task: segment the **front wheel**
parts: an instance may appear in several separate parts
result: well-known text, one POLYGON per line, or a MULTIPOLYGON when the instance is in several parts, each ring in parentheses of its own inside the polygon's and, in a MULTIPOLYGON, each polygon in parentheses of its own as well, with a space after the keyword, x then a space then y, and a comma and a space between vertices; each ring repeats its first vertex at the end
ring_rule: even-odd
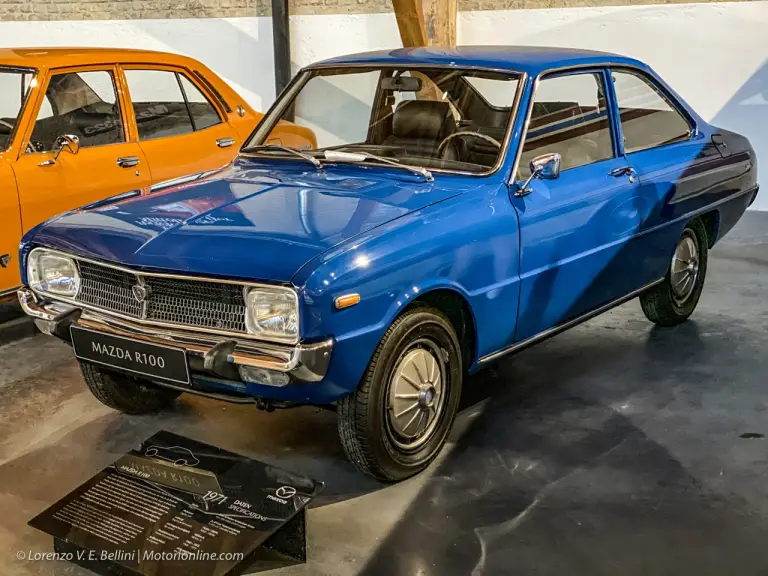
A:
POLYGON ((651 288, 640 296, 641 308, 648 319, 661 326, 674 326, 686 320, 696 308, 703 288, 708 259, 708 240, 705 227, 701 221, 697 219, 688 224, 679 240, 667 273, 663 281, 651 288))
POLYGON ((407 311, 397 318, 382 338, 356 391, 341 401, 338 408, 340 436, 347 456, 363 472, 384 481, 398 481, 413 475, 427 467, 442 447, 451 428, 458 406, 461 392, 462 370, 460 346, 454 329, 449 320, 438 310, 426 307, 418 307, 407 311))

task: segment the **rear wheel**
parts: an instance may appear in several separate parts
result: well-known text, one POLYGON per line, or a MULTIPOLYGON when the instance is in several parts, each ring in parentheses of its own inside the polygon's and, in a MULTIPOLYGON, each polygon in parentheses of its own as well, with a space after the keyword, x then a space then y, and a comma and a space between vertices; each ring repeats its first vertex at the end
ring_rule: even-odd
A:
POLYGON ((408 310, 391 325, 380 342, 357 390, 339 403, 339 431, 343 446, 350 460, 363 472, 385 481, 397 481, 418 473, 432 461, 444 444, 457 410, 461 391, 462 373, 460 346, 455 332, 449 320, 438 310, 426 306, 408 310))
POLYGON ((641 295, 640 301, 643 311, 648 319, 661 326, 673 326, 686 320, 696 308, 702 291, 707 268, 708 252, 708 240, 705 227, 701 221, 697 219, 688 224, 679 240, 667 273, 663 281, 641 295))
POLYGON ((98 400, 109 407, 127 414, 144 414, 157 412, 169 406, 182 392, 154 385, 149 381, 106 370, 92 364, 81 362, 80 367, 85 381, 89 389, 98 400))

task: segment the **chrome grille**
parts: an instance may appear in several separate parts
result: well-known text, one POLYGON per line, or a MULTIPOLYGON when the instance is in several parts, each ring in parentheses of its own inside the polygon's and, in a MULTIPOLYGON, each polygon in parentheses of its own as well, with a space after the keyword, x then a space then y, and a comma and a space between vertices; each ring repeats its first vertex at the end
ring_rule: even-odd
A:
POLYGON ((90 305, 133 317, 142 318, 142 304, 135 299, 132 293, 132 286, 138 283, 138 278, 134 274, 82 261, 78 261, 81 278, 81 286, 77 300, 90 305))
POLYGON ((145 277, 145 283, 151 290, 148 300, 148 319, 177 324, 189 325, 235 332, 245 332, 245 305, 242 286, 232 284, 199 282, 157 277, 145 277))
POLYGON ((212 329, 237 333, 245 333, 245 304, 242 285, 151 276, 119 270, 90 262, 78 261, 81 278, 81 287, 76 300, 97 308, 135 318, 170 324, 212 329), (133 293, 133 287, 142 283, 147 289, 147 296, 144 302, 139 302, 133 293))

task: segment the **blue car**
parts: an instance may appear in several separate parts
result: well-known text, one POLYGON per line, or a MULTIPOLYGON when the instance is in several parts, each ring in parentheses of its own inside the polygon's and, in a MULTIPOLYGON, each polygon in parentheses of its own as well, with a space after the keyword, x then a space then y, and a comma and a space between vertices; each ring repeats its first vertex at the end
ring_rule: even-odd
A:
MULTIPOLYGON (((557 48, 465 47, 390 50, 335 58, 304 68, 281 94, 229 167, 150 189, 136 190, 59 216, 29 231, 20 247, 23 281, 19 300, 43 331, 70 342, 91 392, 107 406, 132 414, 160 411, 184 391, 271 410, 309 404, 336 408, 340 437, 349 458, 361 471, 387 481, 401 480, 425 468, 443 446, 455 416, 465 375, 638 296, 647 319, 661 326, 674 326, 692 315, 704 287, 708 250, 737 223, 758 192, 755 152, 744 137, 706 123, 644 63, 612 54, 557 48)), ((167 116, 168 134, 179 118, 167 116)))

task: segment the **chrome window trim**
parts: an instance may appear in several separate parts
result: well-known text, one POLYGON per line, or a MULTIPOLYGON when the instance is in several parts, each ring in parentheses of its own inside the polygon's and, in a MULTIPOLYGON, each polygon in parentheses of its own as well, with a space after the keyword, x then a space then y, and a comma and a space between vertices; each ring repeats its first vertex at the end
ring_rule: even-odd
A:
MULTIPOLYGON (((39 246, 33 250, 45 250, 81 262, 85 262, 141 277, 151 277, 202 282, 214 284, 226 284, 242 286, 244 291, 251 287, 289 292, 294 296, 299 317, 299 334, 294 338, 265 338, 246 332, 238 332, 166 322, 162 322, 138 318, 91 305, 77 300, 77 295, 70 298, 35 290, 30 286, 34 293, 48 300, 67 303, 76 307, 89 310, 142 325, 179 329, 194 332, 200 332, 275 344, 296 344, 300 341, 301 319, 301 308, 297 291, 291 286, 212 278, 176 274, 152 272, 146 272, 75 255, 58 250, 39 246)), ((29 254, 25 260, 25 268, 29 259, 29 254)))
MULTIPOLYGON (((417 64, 384 64, 367 62, 369 63, 339 64, 325 64, 311 65, 301 69, 272 106, 264 115, 264 120, 274 114, 280 116, 284 113, 288 103, 293 100, 297 91, 305 85, 311 71, 335 68, 375 68, 418 69, 425 68, 455 70, 483 71, 503 74, 509 76, 517 76, 518 84, 514 100, 511 107, 506 133, 495 165, 485 172, 476 172, 438 168, 429 168, 430 173, 449 174, 476 177, 488 177, 498 172, 504 164, 508 153, 515 122, 526 83, 528 79, 528 73, 511 69, 495 68, 491 67, 421 63, 417 64)), ((257 137, 265 139, 272 130, 267 131, 266 123, 262 120, 251 134, 244 140, 243 149, 253 139, 257 137)), ((240 152, 238 156, 249 158, 264 158, 264 156, 258 156, 240 152)), ((379 164, 368 164, 372 166, 387 166, 379 164)), ((288 159, 279 156, 273 158, 288 159)))
MULTIPOLYGON (((609 61, 605 62, 565 66, 549 69, 539 73, 534 79, 523 129, 518 145, 512 171, 508 183, 511 187, 517 183, 516 175, 518 170, 523 147, 528 131, 533 107, 534 99, 540 80, 549 75, 554 75, 565 72, 595 69, 606 69, 609 73, 614 69, 624 69, 639 73, 643 76, 653 78, 644 68, 630 63, 613 63, 609 61)), ((676 110, 684 116, 691 127, 691 139, 698 134, 698 127, 696 121, 664 87, 654 81, 654 85, 658 87, 670 101, 676 110)), ((620 135, 620 127, 618 126, 620 135)))

